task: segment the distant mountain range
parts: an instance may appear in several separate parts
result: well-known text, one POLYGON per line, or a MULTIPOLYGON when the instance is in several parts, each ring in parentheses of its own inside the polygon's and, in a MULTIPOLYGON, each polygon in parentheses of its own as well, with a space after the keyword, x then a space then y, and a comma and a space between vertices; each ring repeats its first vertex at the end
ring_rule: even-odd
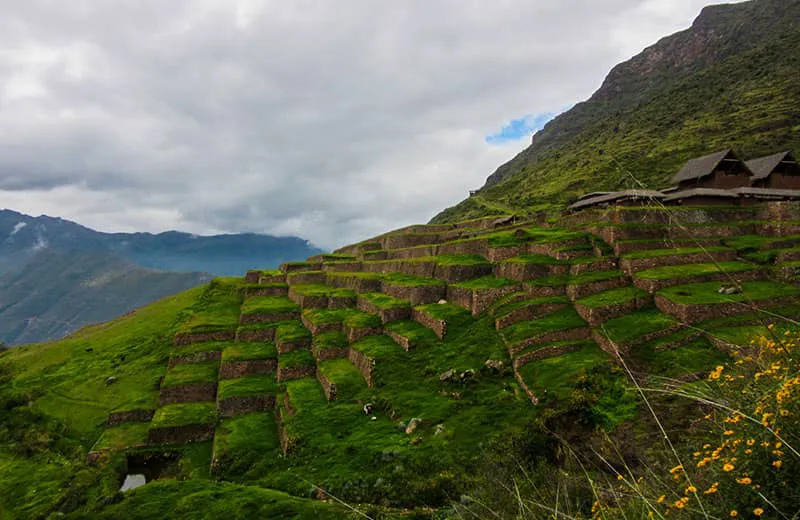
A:
POLYGON ((10 345, 45 341, 62 337, 87 324, 106 321, 165 296, 205 283, 217 275, 242 275, 247 269, 277 267, 281 262, 304 259, 321 251, 300 238, 249 234, 201 236, 172 231, 159 234, 141 233, 102 233, 64 219, 46 216, 34 217, 9 210, 0 210, 0 342, 10 345))
POLYGON ((690 28, 662 39, 633 58, 613 68, 598 91, 591 98, 554 119, 533 136, 531 145, 488 177, 485 185, 473 196, 440 213, 431 222, 442 223, 499 213, 526 213, 557 208, 583 194, 595 191, 645 187, 657 189, 667 187, 670 178, 690 158, 733 147, 745 158, 759 157, 786 150, 800 150, 800 0, 760 0, 705 7, 690 28))

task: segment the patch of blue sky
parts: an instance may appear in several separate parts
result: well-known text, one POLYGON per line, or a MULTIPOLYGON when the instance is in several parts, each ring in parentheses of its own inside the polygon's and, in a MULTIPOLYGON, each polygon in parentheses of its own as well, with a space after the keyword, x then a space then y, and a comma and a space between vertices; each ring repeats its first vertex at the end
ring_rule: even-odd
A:
POLYGON ((526 115, 517 119, 513 119, 501 128, 499 132, 489 135, 485 137, 485 142, 489 144, 497 145, 526 138, 540 130, 551 120, 555 117, 556 113, 544 113, 533 115, 526 115))

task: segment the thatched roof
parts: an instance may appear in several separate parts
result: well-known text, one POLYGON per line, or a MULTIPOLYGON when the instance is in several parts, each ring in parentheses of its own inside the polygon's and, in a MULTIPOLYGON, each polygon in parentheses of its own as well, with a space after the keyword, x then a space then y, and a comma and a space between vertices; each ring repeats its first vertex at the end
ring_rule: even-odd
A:
POLYGON ((747 167, 753 172, 753 180, 761 180, 767 178, 775 169, 780 163, 785 161, 797 163, 791 153, 787 151, 751 160, 746 163, 747 167))
POLYGON ((607 195, 613 192, 605 191, 595 191, 597 192, 592 192, 582 195, 576 199, 576 202, 603 195, 607 195))
POLYGON ((774 199, 800 199, 800 190, 782 189, 774 189, 750 187, 743 187, 730 190, 735 193, 742 196, 757 198, 774 199))
POLYGON ((738 198, 740 195, 733 190, 705 188, 694 188, 675 192, 665 196, 663 201, 668 202, 694 197, 710 197, 733 198, 738 198))
POLYGON ((611 192, 580 200, 567 208, 570 210, 578 210, 597 205, 624 200, 651 199, 656 200, 663 199, 665 195, 660 192, 652 190, 623 190, 625 191, 611 192))
POLYGON ((705 156, 689 160, 686 164, 672 179, 672 183, 675 184, 689 180, 702 178, 713 173, 723 160, 739 160, 732 150, 727 149, 705 156))

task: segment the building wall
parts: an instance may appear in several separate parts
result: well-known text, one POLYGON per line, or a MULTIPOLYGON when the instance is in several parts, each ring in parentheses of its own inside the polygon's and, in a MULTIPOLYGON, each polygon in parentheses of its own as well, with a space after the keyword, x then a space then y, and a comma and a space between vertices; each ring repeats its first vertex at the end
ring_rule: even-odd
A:
POLYGON ((779 164, 770 176, 760 181, 758 186, 773 189, 787 189, 800 190, 800 169, 797 165, 779 164))

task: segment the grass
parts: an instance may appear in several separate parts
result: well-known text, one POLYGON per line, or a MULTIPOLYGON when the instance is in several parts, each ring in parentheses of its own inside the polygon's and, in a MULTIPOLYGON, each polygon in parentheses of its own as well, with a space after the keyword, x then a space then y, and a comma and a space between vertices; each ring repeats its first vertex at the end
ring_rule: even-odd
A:
POLYGON ((250 376, 224 380, 220 381, 218 389, 218 399, 221 400, 236 397, 243 397, 269 395, 274 395, 279 387, 273 373, 266 375, 250 376))
POLYGON ((384 310, 400 308, 410 307, 410 304, 407 300, 395 298, 391 296, 381 293, 365 293, 360 296, 380 309, 384 310))
POLYGON ((505 338, 512 344, 517 344, 529 339, 553 332, 581 327, 585 327, 586 324, 573 308, 569 307, 552 313, 538 319, 520 322, 512 325, 505 329, 505 338))
POLYGON ((550 256, 539 254, 524 254, 522 255, 505 260, 504 263, 519 264, 551 265, 568 265, 568 262, 558 260, 555 258, 550 256))
POLYGON ((238 324, 240 308, 242 299, 239 289, 243 283, 240 279, 222 278, 217 278, 207 286, 198 300, 188 309, 184 313, 183 323, 179 331, 189 333, 199 333, 235 329, 238 324))
POLYGON ((500 288, 517 285, 517 281, 499 277, 491 276, 486 276, 452 285, 454 287, 476 290, 485 289, 500 288))
POLYGON ((303 311, 304 318, 314 325, 320 325, 340 323, 344 322, 349 317, 360 312, 355 309, 348 309, 335 309, 331 310, 325 309, 307 309, 303 311))
POLYGON ((301 308, 286 297, 280 296, 259 296, 248 298, 241 306, 241 314, 245 315, 258 314, 283 313, 298 312, 301 308))
POLYGON ((596 282, 611 280, 624 276, 624 272, 617 270, 608 271, 589 272, 574 276, 569 274, 559 275, 555 275, 536 279, 524 282, 532 286, 541 287, 555 287, 571 285, 581 285, 596 282))
POLYGON ((310 340, 312 336, 310 332, 298 319, 294 321, 289 321, 283 322, 277 327, 276 334, 276 340, 282 342, 293 342, 310 340))
POLYGON ((748 263, 735 261, 729 262, 690 264, 687 265, 666 266, 649 269, 637 272, 636 277, 649 280, 666 280, 686 278, 721 273, 737 273, 751 271, 758 268, 758 267, 748 263))
POLYGON ((253 343, 236 343, 228 345, 223 351, 222 356, 222 361, 244 361, 251 360, 274 359, 277 355, 276 346, 271 342, 257 342, 253 343))
POLYGON ((575 302, 590 308, 599 308, 628 302, 638 298, 650 298, 648 293, 635 287, 630 286, 628 287, 623 287, 602 292, 576 300, 575 302))
POLYGON ((800 288, 772 282, 758 281, 754 282, 743 282, 741 285, 743 289, 743 293, 730 295, 719 294, 720 282, 715 282, 681 285, 661 290, 656 293, 676 303, 688 305, 693 304, 716 304, 736 302, 763 301, 775 298, 782 298, 800 295, 800 288))
POLYGON ((214 454, 217 461, 217 473, 223 478, 235 479, 243 468, 249 468, 256 465, 268 467, 280 460, 280 446, 275 417, 272 412, 258 412, 221 420, 216 429, 214 440, 214 454))
POLYGON ((659 249, 639 251, 628 253, 620 256, 621 258, 628 259, 638 259, 651 258, 665 256, 672 256, 719 252, 732 250, 731 248, 722 246, 710 246, 708 247, 689 247, 681 248, 659 249))
POLYGON ((336 385, 337 395, 337 400, 345 400, 352 399, 367 386, 361 374, 347 358, 343 359, 326 360, 319 364, 319 370, 327 379, 336 385))
POLYGON ((119 450, 135 446, 141 446, 146 444, 150 425, 148 422, 133 422, 122 424, 105 430, 91 450, 100 450, 104 449, 119 450))
POLYGON ((412 345, 416 347, 423 344, 427 345, 431 345, 437 341, 437 337, 431 330, 415 321, 411 320, 401 320, 386 324, 385 329, 392 332, 409 339, 412 345))
POLYGON ((382 280, 384 277, 383 273, 361 272, 356 272, 332 271, 327 272, 327 276, 329 280, 333 278, 355 278, 367 280, 382 280))
POLYGON ((343 323, 347 327, 357 329, 380 328, 382 323, 380 317, 376 315, 362 312, 356 312, 346 317, 343 323))
POLYGON ((470 311, 451 303, 437 304, 432 304, 417 306, 416 309, 424 312, 435 319, 443 320, 448 323, 463 324, 470 322, 472 318, 470 311))
POLYGON ((355 297, 356 293, 353 290, 337 288, 325 285, 317 284, 306 284, 304 285, 296 285, 292 286, 292 290, 299 295, 310 296, 347 297, 355 297))
POLYGON ((301 367, 314 366, 316 362, 310 350, 301 349, 282 354, 280 355, 278 363, 279 368, 285 369, 301 367))
POLYGON ((210 424, 216 422, 217 418, 216 403, 187 403, 185 404, 173 404, 162 407, 156 410, 155 414, 150 424, 151 428, 173 427, 177 426, 201 424, 210 424))
POLYGON ((528 307, 551 304, 562 304, 567 305, 571 303, 568 297, 564 296, 557 296, 553 297, 548 297, 525 299, 521 299, 513 301, 509 301, 501 304, 493 308, 493 315, 496 319, 507 315, 514 311, 528 307))
POLYGON ((519 373, 526 383, 537 396, 550 399, 565 400, 570 397, 574 384, 574 380, 590 369, 599 365, 607 365, 611 362, 607 355, 592 342, 577 343, 583 346, 578 350, 554 357, 539 360, 526 364, 519 369, 519 373))
POLYGON ((636 339, 646 335, 667 329, 679 323, 671 316, 663 313, 654 307, 636 311, 623 316, 606 321, 601 328, 601 332, 612 341, 620 345, 625 345, 636 339))
POLYGON ((696 373, 729 361, 729 356, 715 348, 704 338, 698 338, 678 348, 656 348, 660 345, 663 347, 663 342, 653 343, 636 346, 631 351, 631 356, 633 360, 647 367, 647 372, 653 376, 659 377, 674 378, 696 373))
POLYGON ((446 286, 445 282, 436 279, 416 276, 399 273, 389 273, 384 276, 384 281, 394 285, 419 287, 442 286, 446 286))
POLYGON ((397 352, 401 349, 396 343, 386 336, 382 335, 375 335, 366 337, 351 345, 351 348, 360 352, 372 358, 380 357, 386 354, 392 354, 397 352))
POLYGON ((795 253, 800 252, 800 247, 794 247, 796 248, 773 249, 748 253, 742 255, 747 259, 760 264, 769 264, 774 263, 779 255, 783 253, 795 253))
POLYGON ((207 361, 199 363, 190 363, 177 365, 168 370, 162 383, 163 388, 193 384, 208 383, 216 382, 218 375, 219 365, 219 361, 207 361))
POLYGON ((326 332, 313 337, 313 345, 317 348, 324 351, 324 350, 339 349, 346 348, 349 344, 348 340, 344 333, 340 331, 336 331, 332 332, 326 332))

